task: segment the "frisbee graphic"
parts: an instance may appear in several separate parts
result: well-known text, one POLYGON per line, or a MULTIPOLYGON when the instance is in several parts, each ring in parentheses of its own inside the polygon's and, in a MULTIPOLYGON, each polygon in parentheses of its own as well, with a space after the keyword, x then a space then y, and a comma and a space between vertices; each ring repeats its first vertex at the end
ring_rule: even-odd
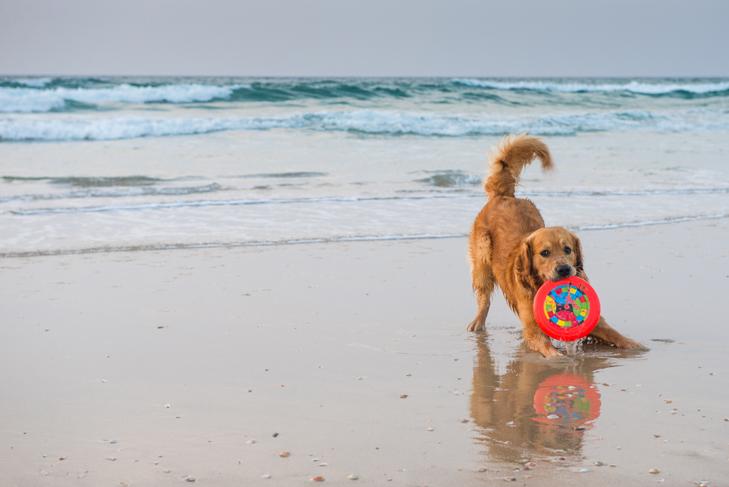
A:
POLYGON ((534 299, 533 309, 536 322, 545 333, 552 338, 562 341, 573 341, 588 336, 600 319, 600 304, 598 296, 588 282, 575 276, 556 281, 547 281, 540 287, 534 299))

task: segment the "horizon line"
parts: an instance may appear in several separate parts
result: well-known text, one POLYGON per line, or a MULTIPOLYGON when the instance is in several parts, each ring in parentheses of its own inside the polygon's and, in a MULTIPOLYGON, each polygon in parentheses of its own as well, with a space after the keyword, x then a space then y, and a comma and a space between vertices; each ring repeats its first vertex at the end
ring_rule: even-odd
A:
POLYGON ((217 74, 213 73, 201 74, 142 74, 138 73, 122 74, 78 73, 74 74, 40 73, 10 73, 0 72, 0 77, 45 77, 60 78, 67 77, 71 78, 86 77, 181 77, 256 78, 298 78, 303 79, 307 78, 316 79, 328 78, 347 79, 444 79, 462 78, 483 79, 632 79, 729 79, 729 75, 711 75, 703 74, 681 75, 473 75, 456 74, 448 75, 355 75, 312 74, 304 75, 288 74, 284 75, 280 74, 271 75, 261 74, 217 74))

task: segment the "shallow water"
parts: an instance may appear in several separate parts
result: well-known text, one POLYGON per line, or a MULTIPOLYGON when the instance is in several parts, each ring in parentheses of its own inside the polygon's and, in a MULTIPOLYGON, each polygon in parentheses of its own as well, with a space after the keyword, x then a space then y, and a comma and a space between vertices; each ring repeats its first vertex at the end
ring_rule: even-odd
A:
POLYGON ((534 167, 526 171, 519 194, 535 200, 549 224, 587 230, 729 218, 729 175, 727 137, 729 133, 729 82, 725 79, 245 79, 223 78, 2 78, 0 82, 0 249, 3 256, 220 246, 254 246, 338 241, 442 238, 463 236, 485 199, 479 183, 486 171, 486 152, 503 134, 524 131, 547 136, 558 170, 546 176, 534 167))
POLYGON ((585 352, 577 341, 566 344, 566 357, 546 361, 520 348, 510 356, 504 371, 500 373, 491 352, 491 346, 486 336, 477 336, 470 407, 471 416, 480 433, 476 440, 485 444, 489 461, 522 463, 539 459, 550 459, 554 457, 567 457, 563 461, 582 462, 584 436, 599 420, 602 406, 600 386, 595 379, 597 371, 622 364, 619 359, 637 358, 644 353, 622 353, 601 347, 589 346, 585 352))

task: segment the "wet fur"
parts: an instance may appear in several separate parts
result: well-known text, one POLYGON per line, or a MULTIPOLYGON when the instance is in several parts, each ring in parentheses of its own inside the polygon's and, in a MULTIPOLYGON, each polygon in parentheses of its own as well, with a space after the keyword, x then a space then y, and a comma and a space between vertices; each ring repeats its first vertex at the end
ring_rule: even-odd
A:
MULTIPOLYGON (((555 270, 560 266, 570 266, 570 274, 586 279, 580 241, 576 235, 562 227, 546 227, 539 211, 529 199, 515 198, 514 193, 522 169, 536 159, 540 160, 545 171, 553 167, 548 147, 539 139, 524 135, 507 137, 491 156, 489 175, 483 185, 489 200, 475 219, 469 239, 469 255, 471 263, 472 281, 478 308, 476 316, 468 326, 469 331, 483 331, 490 306, 491 295, 498 284, 508 304, 518 314, 523 326, 523 337, 528 348, 547 357, 559 355, 549 339, 534 321, 532 303, 537 290, 545 280, 560 279, 555 270), (546 258, 539 254, 545 249, 551 253, 546 258)), ((591 336, 609 344, 622 348, 643 348, 640 344, 619 334, 601 317, 591 336)))

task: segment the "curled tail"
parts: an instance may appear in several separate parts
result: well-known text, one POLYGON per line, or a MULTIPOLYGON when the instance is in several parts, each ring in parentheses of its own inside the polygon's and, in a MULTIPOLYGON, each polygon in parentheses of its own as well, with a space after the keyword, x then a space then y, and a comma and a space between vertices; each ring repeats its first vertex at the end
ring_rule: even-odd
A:
POLYGON ((500 196, 514 196, 515 188, 518 183, 521 170, 536 158, 540 159, 544 170, 550 170, 553 166, 549 150, 540 139, 524 134, 506 137, 493 153, 490 158, 490 172, 483 186, 489 198, 500 196))

